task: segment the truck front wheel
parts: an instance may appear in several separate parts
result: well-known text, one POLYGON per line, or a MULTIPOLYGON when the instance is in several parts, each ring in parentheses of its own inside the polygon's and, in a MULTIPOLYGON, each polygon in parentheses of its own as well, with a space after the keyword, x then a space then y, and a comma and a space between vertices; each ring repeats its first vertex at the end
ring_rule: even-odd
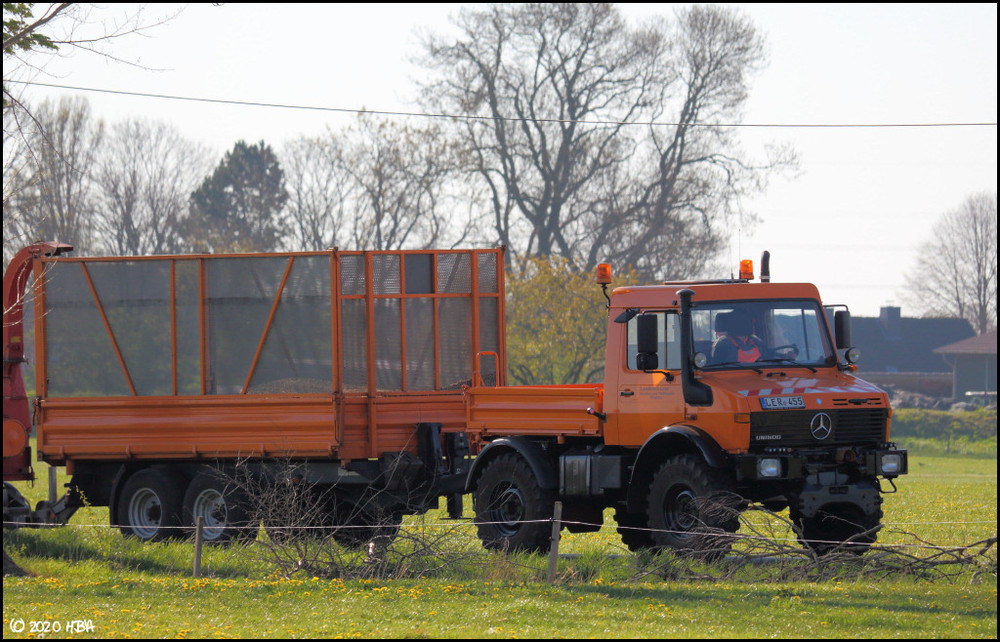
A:
POLYGON ((825 555, 835 552, 845 552, 861 555, 876 541, 877 533, 880 528, 883 512, 880 505, 873 514, 866 514, 859 505, 847 504, 828 504, 811 517, 803 517, 797 509, 793 509, 790 516, 795 527, 800 541, 818 555, 825 555))
POLYGON ((126 536, 135 537, 143 541, 155 541, 179 537, 183 534, 181 527, 182 496, 186 481, 180 474, 163 469, 147 468, 132 475, 125 484, 120 495, 118 505, 118 517, 120 530, 126 536))
POLYGON ((647 523, 654 545, 684 552, 694 553, 711 558, 721 557, 728 552, 732 542, 731 534, 739 529, 739 509, 742 502, 735 492, 735 484, 726 471, 712 468, 696 455, 679 455, 664 462, 655 474, 650 485, 647 506, 648 518, 647 523))
POLYGON ((477 525, 479 538, 487 549, 506 551, 547 551, 550 545, 551 523, 554 509, 555 491, 551 489, 543 489, 529 465, 519 455, 506 454, 498 457, 487 465, 478 482, 475 494, 475 521, 477 525))

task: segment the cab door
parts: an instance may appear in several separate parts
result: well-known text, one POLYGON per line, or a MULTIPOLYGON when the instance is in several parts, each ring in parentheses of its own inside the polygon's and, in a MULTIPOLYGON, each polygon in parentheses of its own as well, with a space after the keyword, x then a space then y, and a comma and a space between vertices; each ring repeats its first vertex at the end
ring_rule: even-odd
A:
POLYGON ((657 317, 657 367, 642 370, 637 367, 637 316, 630 319, 622 330, 625 340, 621 342, 623 352, 618 359, 617 381, 613 392, 614 399, 604 401, 617 404, 617 436, 619 445, 640 446, 654 433, 664 427, 680 422, 685 414, 680 374, 680 336, 678 315, 673 312, 649 312, 657 317))

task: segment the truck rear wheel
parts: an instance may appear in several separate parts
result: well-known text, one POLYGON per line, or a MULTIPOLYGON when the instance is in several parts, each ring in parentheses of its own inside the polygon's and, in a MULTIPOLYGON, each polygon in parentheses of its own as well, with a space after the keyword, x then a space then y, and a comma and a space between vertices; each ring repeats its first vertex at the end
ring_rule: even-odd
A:
POLYGON ((118 501, 118 519, 121 532, 126 536, 135 537, 143 541, 158 541, 182 536, 182 495, 185 483, 183 476, 172 471, 154 468, 147 468, 132 475, 124 485, 118 501))
POLYGON ((183 524, 192 528, 196 527, 198 516, 203 518, 203 537, 206 542, 223 544, 238 540, 248 540, 253 538, 256 529, 251 526, 251 515, 250 502, 245 492, 233 485, 220 471, 209 469, 198 473, 188 487, 183 500, 183 524))
POLYGON ((475 496, 475 521, 477 525, 479 538, 487 549, 506 551, 546 551, 550 548, 551 522, 554 509, 555 491, 541 488, 530 466, 519 455, 507 454, 498 457, 487 465, 478 481, 475 496))
POLYGON ((617 531, 623 543, 630 551, 635 552, 646 549, 653 548, 655 544, 651 535, 651 531, 647 528, 647 516, 643 514, 628 513, 624 507, 616 507, 615 518, 618 525, 617 531))
POLYGON ((732 542, 731 534, 739 529, 739 508, 742 502, 734 491, 735 485, 726 471, 712 468, 697 455, 680 455, 665 461, 654 475, 649 492, 647 506, 648 517, 647 524, 654 545, 697 554, 713 559, 722 557, 729 551, 732 542))
POLYGON ((814 517, 803 517, 798 510, 793 510, 790 516, 795 525, 799 540, 818 555, 825 555, 835 552, 848 552, 861 556, 876 540, 883 513, 880 505, 874 514, 865 514, 861 507, 853 504, 829 504, 821 508, 814 517))

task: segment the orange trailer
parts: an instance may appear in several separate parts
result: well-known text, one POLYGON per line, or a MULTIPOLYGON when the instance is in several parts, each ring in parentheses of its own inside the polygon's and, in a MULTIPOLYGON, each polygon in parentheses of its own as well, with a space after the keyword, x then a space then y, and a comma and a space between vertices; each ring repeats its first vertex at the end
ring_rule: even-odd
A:
MULTIPOLYGON (((201 516, 211 523, 209 538, 228 539, 240 532, 225 521, 226 503, 234 504, 224 478, 239 461, 264 471, 282 461, 303 464, 304 482, 336 488, 336 514, 360 515, 374 500, 380 512, 393 516, 424 510, 443 495, 451 498, 452 511, 458 513, 470 447, 466 439, 463 388, 475 380, 503 385, 504 324, 503 250, 328 252, 97 258, 65 258, 67 247, 41 243, 20 253, 11 266, 4 296, 20 301, 29 271, 33 274, 35 397, 30 414, 27 400, 6 382, 20 381, 20 319, 5 313, 4 482, 31 477, 27 432, 34 414, 39 460, 66 468, 72 479, 66 498, 34 519, 64 519, 80 504, 110 506, 111 523, 143 539, 162 539, 201 516)), ((5 501, 5 522, 19 508, 5 501)))

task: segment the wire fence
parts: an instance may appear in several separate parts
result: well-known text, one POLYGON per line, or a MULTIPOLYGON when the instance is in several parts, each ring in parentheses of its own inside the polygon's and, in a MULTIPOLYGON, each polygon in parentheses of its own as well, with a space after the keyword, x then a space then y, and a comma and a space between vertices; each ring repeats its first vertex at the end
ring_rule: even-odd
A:
MULTIPOLYGON (((304 575, 349 578, 391 578, 424 577, 435 574, 518 573, 549 582, 592 579, 614 563, 629 580, 699 578, 734 579, 749 568, 774 580, 809 579, 854 576, 914 575, 930 579, 951 579, 961 576, 996 578, 996 533, 970 542, 943 544, 931 542, 908 529, 914 526, 958 526, 980 530, 996 521, 889 522, 845 540, 806 539, 786 517, 756 506, 742 513, 737 533, 709 527, 678 531, 619 525, 615 534, 614 525, 561 519, 561 504, 557 503, 555 515, 549 519, 494 522, 468 518, 440 521, 420 517, 380 524, 384 531, 372 530, 374 525, 279 523, 255 524, 232 547, 211 546, 214 566, 248 554, 281 576, 304 575), (474 531, 493 525, 514 529, 530 526, 552 528, 548 549, 531 554, 484 548, 474 531), (649 543, 661 535, 674 535, 692 544, 688 547, 639 546, 631 550, 616 538, 623 530, 649 543), (594 531, 595 537, 570 547, 570 553, 560 546, 564 531, 594 531), (874 543, 876 534, 887 543, 874 543)), ((180 526, 163 529, 169 540, 191 539, 192 574, 198 578, 205 573, 203 547, 207 542, 201 522, 198 527, 180 526)), ((128 525, 80 523, 53 526, 5 520, 5 530, 21 527, 64 528, 78 533, 128 529, 128 525)), ((116 545, 107 545, 109 559, 115 556, 116 545)), ((135 538, 122 538, 124 548, 135 538)))

